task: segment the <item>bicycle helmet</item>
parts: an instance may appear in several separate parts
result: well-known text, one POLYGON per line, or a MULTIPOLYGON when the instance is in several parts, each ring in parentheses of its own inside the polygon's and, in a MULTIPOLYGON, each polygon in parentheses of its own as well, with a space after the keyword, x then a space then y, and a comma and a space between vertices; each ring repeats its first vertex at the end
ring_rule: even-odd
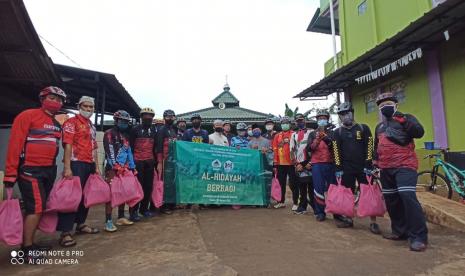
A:
POLYGON ((247 125, 245 123, 241 122, 237 124, 236 128, 239 132, 239 130, 245 130, 246 132, 247 128, 247 125))
POLYGON ((316 115, 315 117, 326 116, 328 118, 330 117, 330 113, 325 109, 321 109, 319 110, 318 110, 316 115))
POLYGON ((67 96, 65 92, 60 88, 55 86, 49 86, 44 88, 40 91, 39 96, 40 98, 44 97, 50 94, 52 94, 60 97, 64 100, 62 101, 66 100, 67 96))
POLYGON ((349 102, 343 102, 345 103, 341 103, 337 108, 337 112, 338 114, 346 112, 353 112, 354 110, 352 104, 349 102))
POLYGON ((379 105, 383 102, 386 101, 392 101, 396 103, 398 103, 398 100, 396 96, 391 92, 387 92, 379 94, 376 100, 376 104, 379 105))
POLYGON ((116 121, 118 119, 129 121, 131 120, 131 118, 128 112, 124 110, 119 110, 114 113, 113 118, 116 121))
POLYGON ((291 123, 291 121, 289 117, 287 116, 285 116, 281 118, 281 124, 286 123, 291 123))
POLYGON ((175 116, 175 112, 173 110, 167 109, 169 110, 165 110, 163 114, 163 117, 171 116, 175 116))
POLYGON ((144 107, 146 108, 142 108, 140 112, 141 117, 142 115, 143 114, 150 114, 154 116, 155 114, 154 110, 153 109, 149 107, 144 107))
POLYGON ((197 119, 202 120, 201 116, 199 115, 201 114, 195 113, 193 114, 192 114, 190 119, 191 123, 194 119, 197 119))

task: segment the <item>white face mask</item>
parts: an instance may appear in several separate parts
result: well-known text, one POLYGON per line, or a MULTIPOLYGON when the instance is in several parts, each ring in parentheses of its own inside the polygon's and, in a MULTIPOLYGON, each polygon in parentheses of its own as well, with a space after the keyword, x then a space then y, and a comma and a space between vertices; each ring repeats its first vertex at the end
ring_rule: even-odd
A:
POLYGON ((79 111, 81 113, 79 114, 86 118, 90 118, 93 114, 93 113, 91 110, 90 112, 82 110, 81 108, 79 111))
POLYGON ((267 131, 269 131, 273 130, 273 125, 266 125, 265 127, 267 131))

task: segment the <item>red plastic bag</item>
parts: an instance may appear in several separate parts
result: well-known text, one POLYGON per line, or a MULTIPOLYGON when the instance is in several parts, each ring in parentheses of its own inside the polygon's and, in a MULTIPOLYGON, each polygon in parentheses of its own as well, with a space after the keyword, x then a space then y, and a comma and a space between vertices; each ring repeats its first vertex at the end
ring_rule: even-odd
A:
POLYGON ((135 185, 136 181, 136 178, 131 171, 126 171, 123 175, 115 176, 111 181, 110 189, 111 191, 111 206, 114 208, 122 204, 129 202, 138 198, 139 196, 137 190, 137 186, 135 185))
POLYGON ((20 207, 19 200, 17 199, 12 199, 13 188, 7 188, 7 199, 0 203, 0 240, 10 246, 14 246, 22 244, 23 238, 23 218, 20 207))
POLYGON ((47 204, 47 210, 52 211, 63 213, 69 213, 76 212, 82 199, 82 189, 79 177, 75 176, 70 179, 63 178, 59 180, 54 185, 50 193, 47 204))
POLYGON ((160 208, 163 204, 164 192, 164 183, 156 172, 154 174, 154 178, 152 194, 152 200, 156 208, 160 208))
POLYGON ((272 178, 271 193, 271 197, 276 201, 281 201, 282 195, 282 193, 281 186, 277 177, 277 174, 275 170, 275 175, 273 179, 272 178))
POLYGON ((83 193, 84 199, 84 206, 87 208, 97 205, 107 203, 111 201, 111 194, 110 187, 99 174, 91 174, 88 179, 85 185, 83 193))
POLYGON ((347 216, 348 217, 354 217, 354 196, 350 188, 345 187, 341 184, 341 180, 339 177, 337 180, 337 185, 333 184, 330 184, 327 197, 325 201, 326 205, 325 211, 329 213, 347 216))
POLYGON ((47 233, 52 234, 56 232, 56 228, 58 223, 58 215, 56 211, 48 211, 48 210, 43 213, 42 214, 38 227, 39 230, 45 233, 47 233))
POLYGON ((136 176, 135 179, 135 187, 137 194, 137 198, 134 199, 126 203, 130 206, 128 207, 133 207, 141 201, 144 197, 144 193, 141 185, 136 176))
POLYGON ((383 217, 386 211, 386 208, 383 196, 381 191, 379 185, 372 183, 372 177, 367 175, 367 184, 360 184, 360 196, 358 204, 357 213, 358 217, 365 217, 374 216, 383 217))

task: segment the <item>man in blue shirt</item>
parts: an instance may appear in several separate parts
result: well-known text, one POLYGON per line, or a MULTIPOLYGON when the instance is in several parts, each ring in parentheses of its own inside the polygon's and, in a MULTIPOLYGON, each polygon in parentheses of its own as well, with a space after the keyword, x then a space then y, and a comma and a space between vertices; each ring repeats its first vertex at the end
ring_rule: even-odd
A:
POLYGON ((209 143, 209 138, 207 130, 201 129, 201 124, 202 120, 200 115, 198 114, 193 114, 191 117, 191 122, 193 127, 185 131, 182 140, 185 141, 197 143, 209 143))

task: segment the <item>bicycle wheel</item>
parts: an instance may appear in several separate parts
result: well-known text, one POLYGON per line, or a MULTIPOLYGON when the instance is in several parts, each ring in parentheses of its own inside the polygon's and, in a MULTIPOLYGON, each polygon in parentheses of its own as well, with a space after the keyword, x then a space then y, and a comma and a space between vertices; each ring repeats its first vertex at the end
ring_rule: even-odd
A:
POLYGON ((435 173, 434 175, 432 171, 423 171, 418 173, 417 187, 417 191, 423 191, 430 192, 437 195, 451 199, 452 195, 452 190, 449 182, 447 178, 443 175, 439 173, 435 173))

